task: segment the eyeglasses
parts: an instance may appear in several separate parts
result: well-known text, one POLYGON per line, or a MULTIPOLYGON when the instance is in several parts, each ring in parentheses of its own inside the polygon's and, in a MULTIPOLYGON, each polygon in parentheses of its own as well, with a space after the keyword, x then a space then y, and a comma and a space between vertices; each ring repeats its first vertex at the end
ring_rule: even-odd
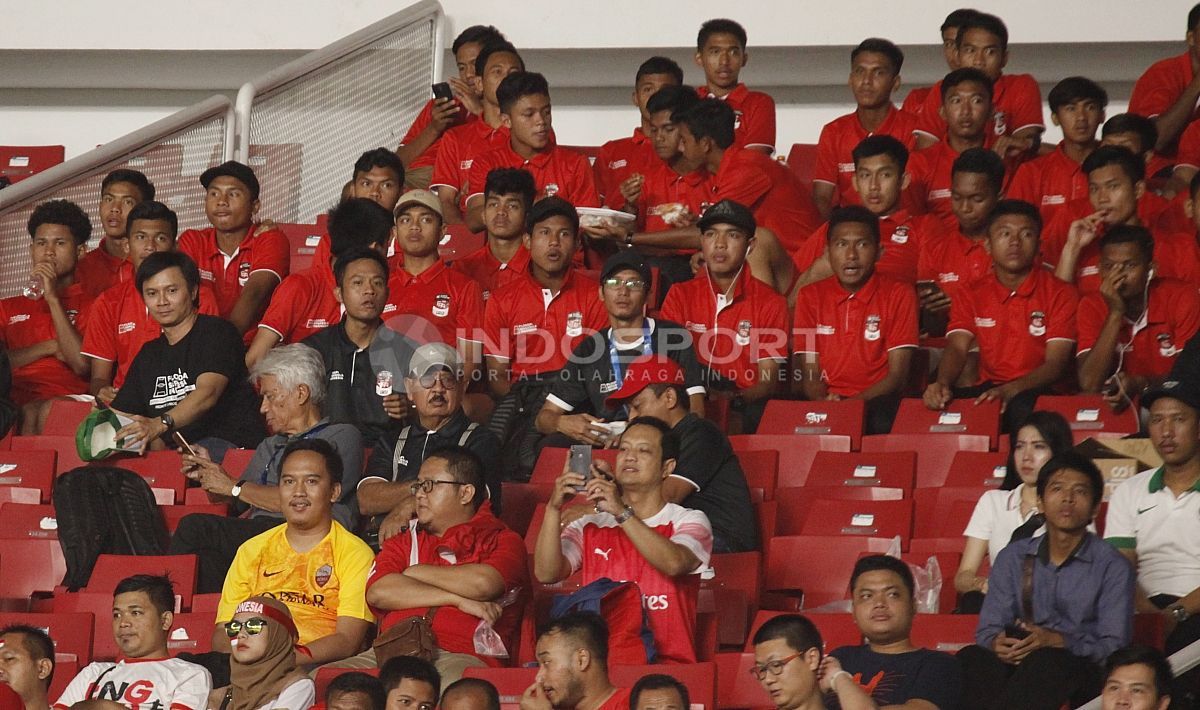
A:
POLYGON ((243 627, 249 636, 257 635, 265 629, 267 624, 266 619, 259 617, 255 617, 244 621, 231 620, 225 624, 226 635, 231 639, 236 638, 243 627))
POLYGON ((439 383, 445 388, 449 389, 455 387, 458 383, 458 377, 453 373, 444 370, 439 372, 422 374, 416 381, 425 389, 432 389, 436 383, 439 383))
POLYGON ((633 290, 638 290, 643 289, 646 285, 646 281, 639 279, 627 279, 609 278, 603 280, 603 286, 612 289, 625 288, 633 290))
POLYGON ((462 482, 433 479, 424 479, 413 482, 409 485, 410 493, 415 496, 419 490, 427 494, 431 493, 434 487, 439 484, 443 484, 459 486, 468 485, 462 482))
POLYGON ((778 676, 782 674, 783 669, 788 663, 797 658, 801 657, 804 653, 797 653, 785 658, 772 661, 762 664, 756 664, 749 669, 749 673, 757 680, 762 681, 768 672, 774 676, 778 676))

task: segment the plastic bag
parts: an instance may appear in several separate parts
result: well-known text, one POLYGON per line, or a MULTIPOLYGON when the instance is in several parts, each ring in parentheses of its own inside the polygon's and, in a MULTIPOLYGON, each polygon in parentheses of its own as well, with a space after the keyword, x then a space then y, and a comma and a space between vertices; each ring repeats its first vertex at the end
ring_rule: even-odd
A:
MULTIPOLYGON (((939 602, 943 581, 939 563, 935 556, 930 556, 924 567, 919 566, 911 563, 907 563, 913 576, 914 584, 914 594, 918 613, 939 613, 939 602)), ((901 558, 900 538, 896 536, 892 541, 887 554, 897 558, 901 558)))
MULTIPOLYGON (((480 620, 475 629, 473 636, 473 642, 476 653, 481 656, 501 658, 508 658, 509 654, 503 641, 492 625, 485 620, 480 620)), ((502 598, 496 602, 504 609, 518 600, 520 590, 516 588, 508 590, 502 598)))

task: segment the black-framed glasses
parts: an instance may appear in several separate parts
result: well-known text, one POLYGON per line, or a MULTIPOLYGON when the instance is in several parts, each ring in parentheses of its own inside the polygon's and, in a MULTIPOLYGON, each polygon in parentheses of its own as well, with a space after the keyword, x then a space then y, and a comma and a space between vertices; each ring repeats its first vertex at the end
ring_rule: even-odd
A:
POLYGON ((784 667, 791 661, 804 655, 803 653, 796 653, 790 656, 762 664, 755 664, 749 669, 749 673, 757 680, 762 681, 768 672, 775 677, 781 675, 784 667))
POLYGON ((630 279, 608 278, 602 281, 604 287, 612 289, 625 288, 633 290, 642 290, 646 285, 646 281, 639 279, 630 279))
POLYGON ((458 383, 458 378, 456 374, 445 370, 435 372, 428 372, 417 378, 417 382, 425 389, 432 389, 436 383, 440 383, 444 388, 449 389, 455 387, 458 383))
POLYGON ((236 638, 243 628, 249 636, 257 635, 263 631, 266 627, 267 623, 266 619, 259 617, 254 617, 243 621, 231 620, 225 624, 226 635, 231 639, 236 638))
POLYGON ((409 487, 411 494, 415 496, 419 490, 427 494, 431 493, 435 486, 439 484, 444 484, 457 486, 468 485, 463 482, 435 479, 423 479, 411 483, 409 487))

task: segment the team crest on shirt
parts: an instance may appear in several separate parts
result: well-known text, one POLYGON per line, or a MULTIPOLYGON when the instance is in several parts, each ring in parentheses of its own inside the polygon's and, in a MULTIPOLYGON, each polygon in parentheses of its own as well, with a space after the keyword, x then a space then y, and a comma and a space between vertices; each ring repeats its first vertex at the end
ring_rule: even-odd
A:
POLYGON ((473 163, 473 159, 466 159, 461 161, 460 162, 460 170, 469 170, 473 163))
POLYGON ((600 394, 607 394, 615 391, 619 389, 620 382, 613 381, 613 382, 604 383, 600 384, 599 388, 600 394))
POLYGON ((442 293, 436 295, 432 311, 433 315, 440 317, 445 317, 449 314, 450 302, 450 294, 442 293))
POLYGON ((748 319, 744 319, 738 322, 735 338, 736 343, 740 346, 748 346, 750 341, 750 333, 752 325, 751 321, 748 319))
POLYGON ((10 317, 9 321, 8 321, 10 325, 26 321, 30 319, 30 314, 19 314, 10 317))
POLYGON ((136 326, 135 322, 127 322, 118 324, 118 335, 126 334, 135 330, 136 326))
POLYGON ((865 323, 864 338, 870 341, 874 341, 880 339, 880 329, 881 317, 878 315, 868 315, 865 323))
POLYGON ((608 163, 608 167, 610 170, 614 170, 622 168, 627 165, 627 160, 621 159, 622 160, 611 161, 608 163))
POLYGON ((1170 333, 1161 333, 1156 336, 1160 355, 1164 357, 1173 357, 1179 352, 1175 346, 1172 337, 1170 333))
POLYGON ((1036 337, 1043 336, 1046 331, 1045 314, 1041 311, 1033 311, 1030 316, 1029 330, 1030 334, 1036 337))
POLYGON ((314 581, 318 587, 324 587, 329 581, 332 575, 332 568, 329 564, 325 564, 316 570, 314 577, 314 581))
POLYGON ((995 136, 1003 136, 1007 131, 1007 113, 1000 111, 995 111, 993 115, 993 131, 995 136))
POLYGON ((215 280, 212 272, 204 269, 199 269, 199 275, 202 280, 213 281, 215 280))
POLYGON ((560 190, 560 186, 556 183, 547 183, 543 190, 543 197, 554 197, 560 190))
POLYGON ((735 122, 735 130, 741 127, 742 124, 743 112, 739 110, 734 110, 735 122))
POLYGON ((938 279, 939 283, 945 283, 958 282, 960 279, 959 275, 955 272, 938 273, 938 279))
POLYGON ((891 237, 891 241, 897 244, 906 244, 910 235, 910 231, 908 225, 898 225, 891 237))
POLYGON ((568 314, 566 324, 566 335, 573 337, 582 335, 582 311, 573 311, 568 314))
POLYGON ((78 309, 71 309, 66 311, 66 314, 70 323, 75 326, 76 320, 79 313, 78 309))
POLYGON ((249 262, 243 262, 239 264, 238 277, 239 285, 243 287, 246 285, 250 274, 251 266, 249 262))

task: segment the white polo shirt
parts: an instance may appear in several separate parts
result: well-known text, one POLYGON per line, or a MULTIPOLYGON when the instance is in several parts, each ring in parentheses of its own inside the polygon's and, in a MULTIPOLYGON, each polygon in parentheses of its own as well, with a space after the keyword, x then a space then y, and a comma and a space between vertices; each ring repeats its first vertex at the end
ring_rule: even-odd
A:
POLYGON ((1181 597, 1200 587, 1200 481, 1178 498, 1164 484, 1164 468, 1142 472, 1120 484, 1112 494, 1106 519, 1105 540, 1118 549, 1136 550, 1138 560, 1137 581, 1148 596, 1163 594, 1181 597))

